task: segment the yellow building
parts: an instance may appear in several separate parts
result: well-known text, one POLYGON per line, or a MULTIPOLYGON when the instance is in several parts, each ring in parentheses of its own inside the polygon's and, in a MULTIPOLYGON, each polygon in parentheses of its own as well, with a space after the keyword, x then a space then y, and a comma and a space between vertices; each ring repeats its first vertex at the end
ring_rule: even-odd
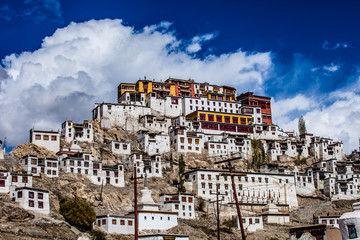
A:
POLYGON ((194 112, 189 114, 185 117, 188 119, 210 122, 225 123, 229 124, 248 125, 252 125, 252 116, 248 115, 241 114, 225 113, 218 112, 202 111, 196 111, 194 112))
POLYGON ((205 130, 213 130, 217 131, 238 133, 245 134, 253 133, 254 129, 252 117, 248 115, 239 114, 225 113, 205 111, 196 111, 189 114, 185 117, 190 120, 198 120, 192 123, 194 127, 199 127, 205 130))

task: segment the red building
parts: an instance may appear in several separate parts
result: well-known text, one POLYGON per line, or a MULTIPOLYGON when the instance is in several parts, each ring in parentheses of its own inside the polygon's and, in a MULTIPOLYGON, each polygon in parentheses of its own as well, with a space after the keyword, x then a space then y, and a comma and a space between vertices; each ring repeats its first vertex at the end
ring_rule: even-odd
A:
POLYGON ((261 107, 262 121, 263 123, 272 124, 271 102, 271 97, 260 96, 254 95, 253 92, 248 92, 242 94, 237 97, 237 101, 238 101, 244 106, 259 106, 261 107))

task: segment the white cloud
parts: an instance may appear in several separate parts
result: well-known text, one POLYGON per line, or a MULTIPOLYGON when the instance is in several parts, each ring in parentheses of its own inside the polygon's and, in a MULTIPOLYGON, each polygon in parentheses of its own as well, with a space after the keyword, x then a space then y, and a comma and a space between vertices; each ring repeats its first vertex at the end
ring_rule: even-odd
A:
MULTIPOLYGON (((177 38, 175 33, 169 30, 171 23, 165 22, 138 30, 122 24, 121 20, 112 20, 106 19, 98 21, 93 20, 82 23, 72 23, 68 26, 58 30, 51 36, 45 38, 40 49, 33 52, 24 52, 18 55, 14 54, 7 56, 3 61, 6 73, 0 75, 0 138, 6 137, 10 144, 17 144, 28 140, 28 130, 33 127, 46 130, 50 129, 57 130, 62 122, 67 119, 78 121, 91 118, 91 110, 95 102, 116 102, 117 87, 120 82, 134 82, 145 75, 151 79, 164 80, 170 76, 185 79, 192 78, 199 82, 205 81, 216 84, 224 84, 237 87, 240 92, 249 89, 262 93, 264 81, 272 70, 272 61, 270 53, 249 53, 238 50, 232 53, 223 54, 219 56, 209 55, 202 59, 197 58, 185 50, 181 50, 185 41, 177 38)), ((199 44, 212 38, 212 34, 195 37, 188 45, 198 41, 199 44)))
POLYGON ((329 72, 335 72, 339 70, 340 69, 340 65, 339 64, 331 63, 332 64, 326 65, 324 66, 323 69, 329 72))
POLYGON ((347 48, 351 46, 348 43, 344 42, 336 43, 335 45, 331 46, 330 47, 330 43, 326 40, 325 40, 322 46, 323 49, 328 50, 334 50, 340 48, 347 48))
POLYGON ((196 36, 191 39, 190 44, 186 47, 187 52, 191 53, 195 53, 201 50, 202 48, 201 43, 208 41, 212 39, 217 35, 214 34, 206 34, 202 35, 196 36))
POLYGON ((301 115, 303 115, 306 122, 307 131, 317 136, 328 137, 332 138, 336 141, 342 141, 344 144, 345 153, 349 153, 353 150, 359 148, 359 133, 358 129, 360 125, 360 95, 350 90, 337 90, 323 97, 333 102, 327 106, 322 103, 322 98, 321 96, 310 98, 302 96, 297 96, 293 98, 273 102, 274 112, 273 110, 274 121, 280 125, 283 129, 291 131, 294 130, 298 133, 298 120, 300 115, 292 117, 290 113, 292 109, 303 111, 301 115))

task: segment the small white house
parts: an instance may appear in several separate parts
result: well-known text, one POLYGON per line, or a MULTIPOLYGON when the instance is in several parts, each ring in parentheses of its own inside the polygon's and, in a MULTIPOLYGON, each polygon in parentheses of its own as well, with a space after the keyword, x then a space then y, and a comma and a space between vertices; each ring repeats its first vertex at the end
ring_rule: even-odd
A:
POLYGON ((130 156, 129 162, 130 161, 131 171, 136 165, 137 176, 143 176, 143 178, 146 172, 148 178, 155 177, 162 177, 162 168, 161 159, 160 155, 155 155, 151 156, 145 155, 139 153, 135 153, 130 156))
MULTIPOLYGON (((242 217, 243 228, 248 232, 254 232, 258 230, 263 230, 263 220, 261 216, 248 216, 246 217, 242 217)), ((239 219, 237 216, 236 218, 238 229, 240 229, 240 226, 239 219)))
POLYGON ((109 215, 103 215, 101 216, 97 216, 96 219, 96 224, 108 233, 125 234, 134 234, 135 228, 134 229, 135 222, 134 217, 127 216, 109 215))
POLYGON ((35 211, 44 214, 49 214, 50 212, 49 199, 49 192, 45 190, 38 189, 27 187, 22 187, 20 188, 16 188, 15 191, 15 202, 18 202, 20 206, 24 208, 25 209, 35 211))
POLYGON ((44 131, 31 129, 30 132, 30 143, 47 148, 47 149, 52 151, 56 153, 60 150, 60 136, 59 132, 55 131, 44 131))
POLYGON ((330 227, 334 227, 339 228, 339 220, 340 216, 318 216, 318 219, 317 220, 318 224, 325 224, 330 227))
POLYGON ((163 209, 168 211, 177 212, 178 212, 178 216, 179 218, 188 219, 193 219, 195 218, 194 199, 195 201, 193 194, 189 194, 184 193, 180 194, 161 194, 160 197, 160 202, 163 206, 163 209))
POLYGON ((353 207, 354 211, 345 213, 340 217, 339 221, 339 225, 341 233, 343 240, 356 239, 360 239, 360 202, 353 203, 353 207))
POLYGON ((58 177, 59 175, 59 167, 58 160, 54 158, 48 158, 42 159, 44 158, 38 158, 37 156, 33 155, 25 155, 27 156, 23 156, 20 160, 20 164, 21 164, 23 169, 29 174, 33 174, 33 176, 39 176, 43 174, 49 177, 58 177))
POLYGON ((130 155, 131 153, 131 144, 129 142, 125 142, 113 141, 111 143, 111 147, 112 151, 114 154, 123 155, 130 155))
POLYGON ((83 124, 79 123, 74 123, 73 121, 67 120, 66 121, 62 123, 62 127, 61 134, 65 139, 66 142, 71 142, 72 140, 76 140, 82 142, 93 142, 93 124, 91 120, 84 120, 83 124))

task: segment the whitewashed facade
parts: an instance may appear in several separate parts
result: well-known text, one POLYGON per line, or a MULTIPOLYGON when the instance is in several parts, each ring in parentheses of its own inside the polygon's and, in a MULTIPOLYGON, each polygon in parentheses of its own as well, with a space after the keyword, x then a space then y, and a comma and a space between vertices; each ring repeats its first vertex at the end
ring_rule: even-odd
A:
POLYGON ((60 136, 59 132, 53 131, 44 131, 31 129, 30 132, 30 143, 47 148, 47 149, 56 153, 60 150, 60 136))
POLYGON ((102 215, 96 217, 96 223, 100 228, 108 233, 113 234, 134 234, 135 229, 134 224, 135 226, 135 222, 134 217, 127 216, 111 215, 102 215))
POLYGON ((160 197, 160 202, 162 205, 164 210, 170 211, 173 212, 178 212, 178 216, 179 218, 188 219, 194 219, 195 217, 195 211, 194 204, 195 200, 193 195, 191 194, 161 194, 160 197))
MULTIPOLYGON (((242 217, 242 221, 244 230, 248 232, 254 232, 258 230, 263 230, 263 220, 261 216, 245 216, 247 217, 242 217)), ((239 219, 240 218, 236 217, 236 220, 237 224, 239 230, 240 228, 240 226, 239 219)))
MULTIPOLYGON (((298 207, 294 177, 294 175, 284 174, 280 174, 240 172, 235 173, 244 174, 244 176, 238 176, 234 177, 235 185, 239 201, 243 203, 264 203, 287 204, 291 210, 298 207)), ((214 194, 218 183, 220 193, 226 194, 223 198, 223 203, 234 202, 232 185, 230 176, 220 176, 228 171, 218 170, 197 169, 184 173, 185 179, 185 185, 186 189, 193 192, 197 197, 201 197, 207 200, 215 200, 214 194)))
POLYGON ((142 177, 140 176, 145 177, 145 172, 148 178, 155 177, 162 177, 162 169, 161 156, 159 155, 154 155, 150 156, 148 155, 144 155, 140 153, 133 153, 130 157, 128 163, 128 167, 129 171, 133 171, 133 169, 136 165, 137 176, 142 177))
POLYGON ((50 212, 49 197, 49 192, 45 190, 37 189, 29 187, 22 187, 20 188, 16 188, 14 194, 15 192, 15 202, 19 203, 20 206, 25 209, 35 211, 44 214, 49 214, 50 212))
POLYGON ((111 147, 112 151, 114 154, 123 155, 130 155, 131 153, 131 146, 130 142, 126 142, 112 141, 111 143, 111 147))
POLYGON ((48 158, 42 159, 44 158, 38 158, 37 156, 33 155, 29 155, 25 156, 20 159, 20 163, 22 167, 28 174, 32 174, 34 176, 39 176, 44 175, 48 177, 58 177, 59 175, 59 163, 57 159, 53 158, 48 158))
POLYGON ((76 140, 82 142, 88 142, 92 143, 94 138, 93 135, 93 122, 90 120, 84 120, 83 124, 79 123, 74 123, 73 121, 67 120, 66 121, 62 123, 61 136, 63 136, 66 142, 70 143, 71 141, 76 140))

